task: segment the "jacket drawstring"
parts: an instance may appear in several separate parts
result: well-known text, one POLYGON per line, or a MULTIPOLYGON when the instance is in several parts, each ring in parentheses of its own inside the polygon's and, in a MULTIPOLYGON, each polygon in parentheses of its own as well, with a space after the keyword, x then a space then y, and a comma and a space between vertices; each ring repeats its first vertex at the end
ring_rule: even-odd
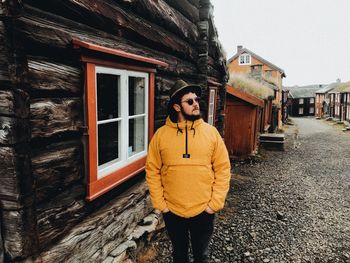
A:
POLYGON ((195 135, 196 131, 194 127, 193 128, 194 124, 194 121, 192 121, 192 124, 190 130, 193 130, 193 138, 195 135))
POLYGON ((182 128, 181 130, 178 124, 177 122, 177 135, 180 133, 178 132, 183 133, 182 128))
POLYGON ((185 144, 185 154, 183 154, 183 158, 190 158, 190 154, 188 152, 188 134, 187 125, 187 121, 186 119, 185 132, 185 139, 186 137, 185 144))

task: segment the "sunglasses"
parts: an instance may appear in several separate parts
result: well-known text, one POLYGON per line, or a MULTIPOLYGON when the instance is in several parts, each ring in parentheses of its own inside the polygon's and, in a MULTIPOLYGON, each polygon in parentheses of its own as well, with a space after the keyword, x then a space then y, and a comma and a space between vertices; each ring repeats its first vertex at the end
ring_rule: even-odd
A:
POLYGON ((200 99, 200 97, 194 97, 196 98, 191 98, 187 100, 183 101, 181 101, 181 103, 185 102, 189 104, 187 105, 191 105, 189 106, 193 105, 194 101, 195 102, 199 103, 200 99))

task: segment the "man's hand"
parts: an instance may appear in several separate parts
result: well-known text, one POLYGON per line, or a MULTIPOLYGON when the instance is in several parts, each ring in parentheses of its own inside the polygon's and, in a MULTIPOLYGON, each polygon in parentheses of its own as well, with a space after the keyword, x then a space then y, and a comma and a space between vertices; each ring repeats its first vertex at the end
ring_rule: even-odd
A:
POLYGON ((215 213, 208 205, 207 208, 205 210, 206 213, 210 214, 214 214, 215 213))
POLYGON ((167 208, 165 208, 162 212, 163 214, 168 212, 171 211, 167 208))

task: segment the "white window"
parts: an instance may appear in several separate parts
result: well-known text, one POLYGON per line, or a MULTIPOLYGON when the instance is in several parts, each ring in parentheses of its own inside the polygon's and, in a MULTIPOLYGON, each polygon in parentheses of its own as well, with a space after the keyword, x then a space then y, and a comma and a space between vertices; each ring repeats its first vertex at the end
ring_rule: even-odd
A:
POLYGON ((314 102, 314 98, 310 98, 310 103, 313 104, 314 102))
POLYGON ((239 57, 239 64, 242 65, 247 64, 251 64, 251 58, 250 54, 248 54, 244 53, 246 54, 241 54, 239 57))
POLYGON ((304 104, 304 99, 302 98, 299 99, 299 104, 304 104))
POLYGON ((96 66, 96 94, 97 106, 96 104, 97 131, 96 135, 97 145, 98 179, 146 155, 148 140, 147 136, 148 124, 148 74, 146 73, 96 66))
POLYGON ((303 108, 299 108, 299 113, 300 115, 303 114, 303 108))
POLYGON ((310 114, 314 114, 314 107, 310 107, 309 112, 310 114))
POLYGON ((216 90, 214 89, 210 89, 209 95, 208 112, 208 124, 213 125, 214 125, 215 113, 215 106, 216 94, 216 90))

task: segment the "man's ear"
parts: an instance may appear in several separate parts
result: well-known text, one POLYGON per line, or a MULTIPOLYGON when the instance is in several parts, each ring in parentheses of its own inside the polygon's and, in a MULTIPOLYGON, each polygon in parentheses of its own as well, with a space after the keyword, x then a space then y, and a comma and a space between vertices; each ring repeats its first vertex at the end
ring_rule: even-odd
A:
POLYGON ((181 108, 179 104, 175 104, 174 103, 173 108, 176 112, 181 112, 181 108))

